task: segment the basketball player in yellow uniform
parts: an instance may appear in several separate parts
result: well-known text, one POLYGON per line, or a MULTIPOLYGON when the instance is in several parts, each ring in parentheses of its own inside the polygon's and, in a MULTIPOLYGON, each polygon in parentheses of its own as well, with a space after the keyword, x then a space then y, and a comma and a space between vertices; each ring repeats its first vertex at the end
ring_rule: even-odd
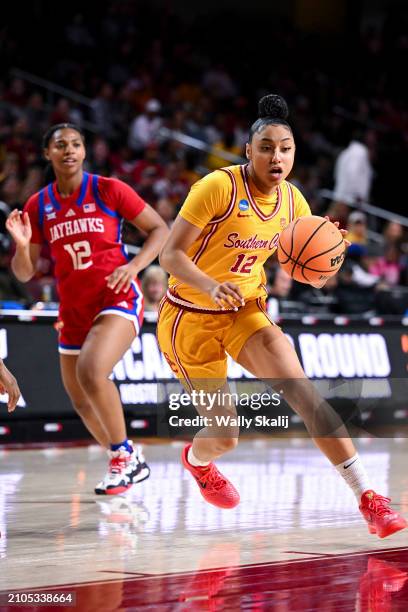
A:
MULTIPOLYGON (((279 388, 284 390, 284 398, 303 419, 316 445, 320 448, 353 490, 370 531, 384 537, 406 527, 406 520, 388 506, 389 500, 373 492, 362 463, 347 432, 328 404, 317 393, 313 385, 306 377, 294 349, 280 328, 271 321, 265 310, 265 277, 263 266, 276 247, 280 231, 295 218, 311 214, 308 204, 298 190, 286 180, 294 164, 295 145, 292 131, 286 120, 288 113, 286 102, 280 96, 270 95, 261 99, 259 105, 259 119, 252 125, 246 151, 249 164, 242 166, 234 166, 215 171, 196 183, 192 188, 175 222, 161 254, 161 264, 171 274, 168 293, 161 306, 158 324, 158 338, 161 349, 173 370, 190 392, 205 390, 220 398, 227 387, 227 354, 258 378, 279 380, 279 388), (322 430, 331 432, 330 436, 322 437, 322 430)), ((182 455, 183 464, 194 476, 205 499, 218 507, 231 508, 239 503, 239 495, 234 486, 218 470, 212 460, 237 446, 238 433, 237 427, 214 428, 210 423, 196 435, 192 445, 186 445, 182 455)), ((217 414, 236 416, 235 406, 219 401, 213 405, 196 407, 202 416, 212 417, 217 414)))

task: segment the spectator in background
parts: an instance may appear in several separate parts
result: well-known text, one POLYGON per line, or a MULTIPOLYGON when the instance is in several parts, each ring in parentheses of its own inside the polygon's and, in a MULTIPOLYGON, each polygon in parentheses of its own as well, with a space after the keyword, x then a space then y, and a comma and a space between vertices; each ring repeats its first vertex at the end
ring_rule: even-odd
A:
POLYGON ((159 162, 159 158, 160 150, 158 144, 154 142, 150 142, 146 147, 143 154, 143 158, 137 161, 134 166, 133 170, 131 174, 131 179, 134 184, 139 184, 143 172, 148 168, 153 168, 155 172, 155 176, 158 178, 163 175, 163 168, 159 162))
POLYGON ((369 273, 368 268, 373 262, 364 260, 366 253, 366 249, 365 245, 353 244, 348 248, 347 257, 344 264, 338 274, 338 286, 336 290, 336 295, 338 302, 338 312, 344 314, 354 314, 375 313, 375 298, 374 291, 368 290, 370 288, 374 289, 379 280, 378 276, 369 273))
POLYGON ((42 133, 43 133, 47 126, 47 118, 48 114, 45 108, 42 94, 35 91, 29 97, 24 109, 25 114, 33 136, 40 141, 42 133))
POLYGON ((167 126, 172 130, 184 133, 188 130, 187 119, 187 114, 185 110, 176 107, 171 114, 170 117, 168 115, 166 122, 167 126))
POLYGON ((185 176, 183 176, 184 166, 183 162, 178 161, 174 161, 167 164, 164 170, 164 176, 155 182, 154 190, 158 198, 168 198, 173 204, 178 205, 182 203, 187 196, 190 186, 185 176))
POLYGON ((18 78, 14 78, 11 82, 9 86, 4 93, 3 97, 5 101, 17 107, 24 107, 26 103, 27 97, 26 83, 22 79, 18 78))
POLYGON ((6 222, 7 218, 11 211, 11 209, 6 202, 0 200, 0 247, 6 252, 10 246, 10 241, 8 233, 6 229, 6 222))
POLYGON ((370 160, 369 148, 363 142, 361 137, 356 136, 344 150, 339 155, 335 163, 334 173, 335 181, 334 191, 336 200, 347 202, 348 200, 355 201, 368 201, 369 199, 373 177, 373 169, 370 160))
POLYGON ((198 170, 198 161, 199 157, 196 152, 192 151, 186 151, 183 159, 180 163, 181 167, 181 177, 190 188, 194 183, 202 178, 202 174, 198 170))
POLYGON ((137 162, 134 154, 130 147, 125 144, 116 151, 111 154, 110 161, 112 168, 112 172, 116 178, 128 183, 132 182, 133 173, 137 162))
POLYGON ((279 266, 275 266, 270 271, 270 284, 268 284, 268 295, 267 308, 268 312, 272 317, 276 317, 281 311, 282 302, 288 298, 290 294, 293 282, 291 277, 281 268, 279 266))
POLYGON ((349 215, 348 219, 347 230, 348 230, 347 239, 353 244, 358 244, 363 245, 367 244, 368 240, 367 233, 367 218, 365 213, 358 211, 354 211, 349 215))
POLYGON ((49 123, 67 123, 71 122, 70 110, 70 105, 69 101, 65 98, 60 98, 55 105, 49 117, 49 123))
POLYGON ((225 114, 221 113, 216 113, 212 118, 212 120, 208 122, 205 128, 206 138, 205 136, 205 141, 209 144, 213 146, 217 143, 221 141, 226 130, 227 130, 225 114))
POLYGON ((34 143, 31 136, 29 123, 25 116, 21 116, 14 123, 10 137, 5 143, 6 149, 8 153, 13 153, 17 156, 19 164, 19 174, 21 175, 26 172, 28 165, 38 157, 38 148, 34 143))
POLYGON ((156 99, 152 98, 145 104, 144 112, 134 119, 130 126, 128 144, 136 153, 140 153, 147 144, 158 140, 160 127, 162 126, 162 120, 158 113, 161 111, 161 103, 156 99))
POLYGON ((383 231, 383 237, 386 244, 400 244, 404 239, 404 229, 402 225, 396 221, 389 221, 386 225, 383 231))
POLYGON ((304 283, 293 281, 291 291, 288 297, 290 301, 285 302, 285 312, 289 312, 301 316, 306 313, 310 313, 314 315, 327 314, 337 312, 337 301, 336 293, 338 285, 338 274, 329 278, 321 289, 316 289, 311 285, 304 283))
POLYGON ((39 162, 34 162, 29 167, 22 183, 21 191, 19 195, 20 202, 25 202, 34 192, 38 191, 43 183, 44 177, 43 172, 43 168, 39 162))
POLYGON ((158 200, 155 206, 156 210, 162 219, 164 220, 168 227, 171 227, 175 218, 177 214, 177 208, 173 202, 167 197, 162 197, 158 199, 158 200))
POLYGON ((91 150, 91 154, 92 172, 99 175, 106 176, 110 176, 111 172, 110 153, 110 148, 108 142, 105 138, 101 137, 97 137, 93 142, 91 150))
POLYGON ((213 97, 219 100, 223 100, 233 98, 238 94, 237 89, 236 82, 233 81, 231 75, 228 73, 226 67, 220 63, 219 64, 208 69, 203 76, 202 85, 204 90, 210 92, 213 97))
POLYGON ((189 116, 186 122, 186 133, 193 137, 205 142, 207 141, 207 137, 206 128, 207 121, 206 114, 201 104, 199 104, 192 108, 189 116))
POLYGON ((351 271, 351 281, 360 287, 366 288, 369 287, 375 287, 380 280, 380 276, 370 271, 378 262, 380 252, 379 248, 373 245, 368 246, 363 244, 354 243, 348 248, 347 255, 347 262, 351 271))
POLYGON ((17 175, 10 175, 2 182, 0 192, 0 197, 11 209, 18 208, 22 208, 23 201, 21 196, 22 190, 22 182, 17 175))
POLYGON ((19 157, 17 153, 13 152, 9 152, 5 154, 4 159, 0 173, 0 184, 10 176, 18 176, 20 172, 19 157))
POLYGON ((141 282, 145 303, 144 307, 146 311, 153 311, 158 312, 160 303, 167 290, 167 282, 168 278, 166 273, 159 265, 150 265, 145 271, 141 282))
POLYGON ((65 36, 67 40, 72 47, 81 49, 82 51, 86 51, 95 46, 95 42, 91 34, 89 26, 84 20, 84 17, 80 12, 74 16, 72 21, 65 26, 65 36))
POLYGON ((239 160, 231 161, 222 156, 223 152, 238 156, 236 157, 242 156, 243 152, 242 148, 236 145, 234 132, 231 131, 223 135, 223 138, 214 144, 210 154, 207 157, 206 165, 211 171, 226 166, 231 165, 231 163, 240 163, 239 160))
MULTIPOLYGON (((141 174, 140 181, 133 185, 143 199, 153 202, 157 199, 157 194, 155 190, 155 186, 158 179, 157 174, 157 170, 153 167, 148 167, 143 170, 141 174)), ((132 183, 132 179, 130 182, 132 183)))
POLYGON ((389 243, 385 245, 383 255, 379 256, 375 261, 370 264, 368 269, 370 273, 377 276, 389 286, 395 286, 400 284, 400 280, 404 269, 402 262, 402 254, 397 243, 389 243))
POLYGON ((114 116, 115 118, 113 98, 114 100, 114 89, 110 83, 104 82, 101 87, 98 96, 91 102, 91 119, 96 125, 100 134, 106 138, 113 138, 115 135, 114 116))
POLYGON ((65 98, 60 98, 56 104, 49 118, 49 124, 71 123, 82 124, 82 113, 76 108, 71 108, 70 102, 65 98))
POLYGON ((348 250, 348 256, 344 265, 339 274, 339 285, 336 291, 336 296, 338 300, 338 311, 347 314, 381 314, 402 315, 408 307, 408 296, 396 286, 389 283, 396 279, 396 271, 394 265, 381 264, 382 252, 378 245, 351 245, 348 250))

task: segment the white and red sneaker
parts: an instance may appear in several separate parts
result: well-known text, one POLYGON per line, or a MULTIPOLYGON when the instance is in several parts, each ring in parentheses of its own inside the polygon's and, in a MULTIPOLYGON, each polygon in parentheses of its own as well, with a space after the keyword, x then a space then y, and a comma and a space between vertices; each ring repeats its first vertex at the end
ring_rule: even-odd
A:
POLYGON ((378 535, 380 538, 384 538, 408 526, 407 520, 389 506, 390 498, 384 497, 376 493, 372 490, 366 490, 361 497, 361 502, 359 508, 368 524, 369 533, 378 535))
POLYGON ((131 455, 130 461, 127 472, 133 485, 134 484, 139 483, 149 478, 150 474, 150 468, 147 463, 143 453, 142 446, 138 445, 133 447, 133 452, 131 455))
POLYGON ((182 462, 184 466, 193 476, 199 486, 200 493, 206 501, 218 507, 226 509, 232 508, 238 505, 240 498, 239 494, 231 482, 221 474, 213 462, 204 467, 197 467, 190 464, 187 459, 189 449, 193 445, 189 444, 183 449, 182 456, 182 462))
POLYGON ((131 478, 133 454, 135 454, 121 449, 114 451, 107 451, 110 458, 108 471, 100 483, 95 488, 95 493, 101 495, 116 495, 126 491, 133 485, 131 478))
POLYGON ((123 447, 116 452, 107 451, 110 460, 109 469, 103 480, 94 489, 96 495, 114 495, 122 493, 128 490, 132 485, 146 480, 150 475, 150 469, 143 454, 142 447, 138 445, 133 448, 133 453, 128 453, 123 447), (119 456, 114 453, 121 453, 119 456))

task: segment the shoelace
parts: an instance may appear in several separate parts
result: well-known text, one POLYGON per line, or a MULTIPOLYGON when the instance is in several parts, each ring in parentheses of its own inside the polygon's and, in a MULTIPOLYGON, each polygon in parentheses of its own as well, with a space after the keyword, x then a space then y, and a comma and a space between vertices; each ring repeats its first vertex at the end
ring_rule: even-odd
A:
POLYGON ((391 508, 390 509, 388 505, 391 500, 390 498, 385 497, 376 494, 369 503, 368 506, 369 509, 374 512, 380 517, 393 512, 391 508))
POLYGON ((109 471, 114 474, 118 474, 126 468, 127 461, 125 457, 117 456, 119 457, 113 457, 110 462, 110 464, 109 471))
POLYGON ((204 472, 198 479, 202 484, 208 484, 212 486, 216 490, 221 489, 226 483, 225 479, 222 478, 214 464, 206 470, 204 472))

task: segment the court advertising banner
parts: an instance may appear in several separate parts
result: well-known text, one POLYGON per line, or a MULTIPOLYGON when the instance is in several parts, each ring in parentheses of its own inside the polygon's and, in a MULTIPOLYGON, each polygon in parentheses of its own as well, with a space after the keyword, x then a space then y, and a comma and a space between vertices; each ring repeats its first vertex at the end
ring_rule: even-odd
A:
MULTIPOLYGON (((325 322, 307 326, 295 321, 284 325, 285 333, 297 352, 305 372, 322 398, 329 401, 345 423, 364 428, 408 422, 407 398, 408 394, 408 330, 403 324, 377 327, 363 323, 351 326, 338 326, 325 322)), ((199 419, 192 423, 178 420, 196 418, 198 406, 176 378, 175 365, 167 362, 157 344, 155 322, 145 322, 141 334, 114 369, 112 377, 118 388, 127 418, 155 420, 157 435, 177 436, 184 427, 201 427, 199 419)), ((3 405, 1 422, 42 417, 55 419, 73 417, 74 413, 61 382, 57 349, 57 335, 52 320, 4 321, 0 328, 0 355, 18 379, 23 394, 14 413, 8 414, 4 405, 6 397, 0 396, 3 405)), ((286 381, 286 392, 281 382, 272 380, 258 381, 238 364, 230 360, 228 370, 229 384, 228 389, 241 417, 253 420, 240 422, 241 429, 289 429, 300 425, 306 416, 294 413, 285 401, 295 397, 301 381, 286 381), (279 422, 267 421, 276 414, 283 419, 279 422)), ((319 403, 315 402, 314 427, 321 427, 313 435, 329 435, 331 426, 326 423, 318 425, 319 403)), ((195 389, 209 389, 209 381, 195 381, 195 389)), ((217 381, 211 381, 211 390, 217 389, 217 381)))

